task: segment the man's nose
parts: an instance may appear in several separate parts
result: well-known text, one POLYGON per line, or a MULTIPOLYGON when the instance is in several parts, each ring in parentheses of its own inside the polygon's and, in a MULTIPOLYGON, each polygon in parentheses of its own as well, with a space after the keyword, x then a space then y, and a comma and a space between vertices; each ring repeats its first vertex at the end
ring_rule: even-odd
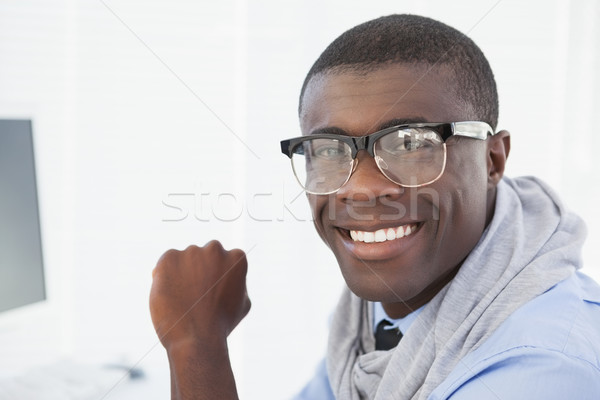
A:
POLYGON ((404 192, 404 188, 386 178, 378 167, 374 158, 368 154, 365 150, 360 150, 355 161, 357 164, 352 174, 347 182, 337 191, 336 196, 342 201, 347 203, 354 201, 373 201, 377 199, 385 198, 389 200, 394 200, 400 197, 404 192))

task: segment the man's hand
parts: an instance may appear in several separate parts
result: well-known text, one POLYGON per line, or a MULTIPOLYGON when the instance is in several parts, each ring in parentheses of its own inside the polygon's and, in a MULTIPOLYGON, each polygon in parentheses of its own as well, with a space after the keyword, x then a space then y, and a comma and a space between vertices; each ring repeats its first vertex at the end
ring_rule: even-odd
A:
POLYGON ((237 398, 227 350, 226 338, 250 310, 250 301, 247 294, 246 283, 247 262, 244 252, 238 249, 226 251, 218 241, 211 241, 203 247, 191 246, 183 251, 169 250, 160 259, 153 272, 153 282, 150 295, 150 309, 153 323, 159 339, 167 351, 171 365, 172 387, 173 398, 217 398, 223 399, 237 398))

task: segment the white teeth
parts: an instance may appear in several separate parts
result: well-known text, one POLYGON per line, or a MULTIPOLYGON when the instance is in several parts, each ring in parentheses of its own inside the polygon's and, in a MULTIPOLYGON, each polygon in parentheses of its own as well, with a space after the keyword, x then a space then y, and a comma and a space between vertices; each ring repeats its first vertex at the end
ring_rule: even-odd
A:
POLYGON ((396 237, 396 233, 394 229, 392 228, 388 228, 386 236, 387 240, 394 240, 396 237))
POLYGON ((381 229, 375 232, 375 241, 378 242, 383 242, 387 240, 387 238, 386 231, 383 229, 381 229))
POLYGON ((350 235, 353 241, 358 241, 368 243, 389 241, 405 237, 410 235, 414 232, 416 228, 415 223, 410 225, 406 225, 395 228, 387 228, 378 230, 374 232, 350 230, 350 235))
POLYGON ((401 226, 397 229, 396 234, 396 238, 401 238, 405 236, 403 227, 401 226))

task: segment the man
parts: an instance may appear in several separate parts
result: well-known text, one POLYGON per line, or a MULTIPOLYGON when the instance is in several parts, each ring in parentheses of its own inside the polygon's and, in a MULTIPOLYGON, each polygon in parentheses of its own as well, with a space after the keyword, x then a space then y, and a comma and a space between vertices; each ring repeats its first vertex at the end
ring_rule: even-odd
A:
MULTIPOLYGON (((600 393, 600 287, 578 271, 585 228, 579 218, 567 212, 549 188, 534 178, 510 179, 502 176, 511 145, 508 131, 496 131, 498 108, 495 82, 486 58, 471 40, 454 29, 431 19, 408 15, 394 15, 367 22, 344 33, 329 46, 310 69, 301 92, 299 112, 302 137, 282 141, 282 150, 290 159, 299 182, 307 192, 317 232, 334 253, 348 287, 333 315, 326 362, 298 399, 597 399, 600 393)), ((225 339, 251 308, 245 289, 246 262, 242 250, 226 251, 215 241, 202 248, 192 246, 182 252, 170 250, 160 259, 155 271, 150 305, 155 328, 169 356, 173 398, 237 399, 225 339)))

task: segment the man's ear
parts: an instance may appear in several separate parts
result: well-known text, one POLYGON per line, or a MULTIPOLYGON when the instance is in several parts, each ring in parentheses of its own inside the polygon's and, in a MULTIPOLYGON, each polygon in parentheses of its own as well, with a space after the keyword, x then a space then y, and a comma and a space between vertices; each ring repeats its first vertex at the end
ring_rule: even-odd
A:
POLYGON ((503 130, 488 138, 487 143, 487 150, 488 182, 488 188, 495 187, 501 179, 503 177, 506 163, 510 150, 510 132, 503 130))

